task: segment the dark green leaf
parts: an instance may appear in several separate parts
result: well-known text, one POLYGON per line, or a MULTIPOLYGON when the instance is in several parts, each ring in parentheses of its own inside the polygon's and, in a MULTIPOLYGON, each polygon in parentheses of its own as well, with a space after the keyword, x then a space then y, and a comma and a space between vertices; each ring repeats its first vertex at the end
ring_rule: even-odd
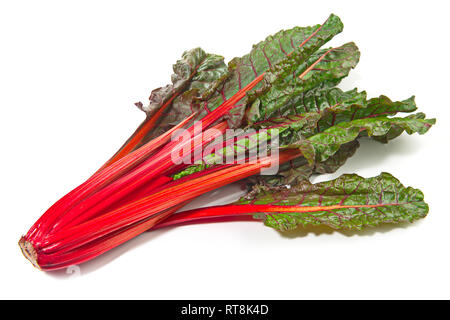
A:
POLYGON ((280 166, 279 173, 274 176, 262 176, 256 181, 262 181, 267 184, 272 185, 289 185, 297 183, 304 179, 309 179, 312 174, 318 174, 333 173, 339 169, 343 165, 344 165, 348 158, 352 157, 358 148, 360 143, 356 140, 354 140, 341 146, 337 152, 326 160, 322 162, 316 162, 310 165, 304 157, 300 157, 290 161, 280 166))
POLYGON ((396 115, 399 112, 412 112, 418 109, 417 108, 413 97, 406 100, 393 102, 387 97, 382 95, 377 98, 373 98, 368 101, 361 104, 344 104, 338 103, 329 108, 327 108, 325 113, 319 122, 318 130, 322 131, 338 123, 351 121, 351 120, 367 118, 396 115))
POLYGON ((341 145, 353 141, 362 133, 376 137, 382 137, 386 135, 394 128, 400 128, 409 134, 416 133, 423 134, 427 132, 431 126, 435 123, 435 119, 422 119, 412 116, 404 118, 394 118, 380 117, 360 119, 340 123, 304 140, 300 140, 296 145, 303 150, 304 147, 310 150, 305 156, 312 165, 315 161, 321 162, 326 160, 338 151, 341 145))
MULTIPOLYGON (((290 57, 295 57, 295 63, 303 63, 316 51, 333 37, 342 31, 343 27, 342 23, 337 16, 331 15, 323 25, 317 25, 310 27, 298 27, 288 30, 283 30, 272 36, 267 37, 265 40, 255 45, 250 53, 240 58, 235 58, 229 62, 229 78, 222 85, 218 87, 217 92, 208 100, 198 104, 198 108, 201 112, 199 116, 200 117, 206 114, 206 110, 210 111, 215 109, 256 78, 267 71, 277 68, 278 64, 284 65, 286 61, 294 60, 290 57)), ((233 110, 229 116, 232 126, 238 126, 242 119, 245 103, 241 103, 235 106, 237 110, 233 110)))
POLYGON ((376 177, 366 179, 354 174, 343 175, 335 180, 313 184, 305 180, 290 188, 284 187, 270 188, 266 186, 257 186, 251 193, 234 204, 251 206, 266 205, 273 207, 268 213, 254 215, 258 218, 263 219, 266 225, 282 231, 295 229, 299 225, 325 225, 337 229, 360 229, 367 226, 374 226, 384 223, 412 222, 426 216, 428 212, 428 206, 423 200, 423 194, 419 190, 404 186, 394 177, 386 172, 376 177))
POLYGON ((330 89, 329 86, 338 83, 343 77, 347 76, 350 70, 355 67, 359 60, 359 50, 352 42, 339 47, 320 51, 309 58, 307 62, 297 62, 295 53, 266 74, 266 87, 270 87, 253 102, 247 115, 248 121, 253 122, 269 118, 275 115, 283 115, 295 113, 311 112, 313 108, 318 112, 339 104, 346 106, 356 104, 363 105, 366 96, 365 92, 359 93, 355 91, 343 92, 338 89, 330 89))
MULTIPOLYGON (((391 129, 384 135, 378 136, 374 136, 372 137, 373 139, 383 143, 387 143, 391 140, 401 135, 405 130, 405 129, 400 126, 394 125, 393 125, 391 129)), ((418 112, 420 113, 413 114, 406 117, 406 118, 411 119, 425 119, 425 115, 426 114, 418 112)))
POLYGON ((320 112, 338 105, 342 106, 342 108, 348 108, 354 105, 365 106, 367 102, 365 92, 359 92, 355 89, 345 92, 338 88, 329 88, 323 85, 321 85, 308 91, 297 93, 301 90, 296 90, 294 86, 287 87, 278 93, 274 90, 257 98, 253 103, 248 114, 248 121, 252 123, 258 121, 260 121, 274 117, 281 117, 289 115, 300 114, 308 112, 320 112))

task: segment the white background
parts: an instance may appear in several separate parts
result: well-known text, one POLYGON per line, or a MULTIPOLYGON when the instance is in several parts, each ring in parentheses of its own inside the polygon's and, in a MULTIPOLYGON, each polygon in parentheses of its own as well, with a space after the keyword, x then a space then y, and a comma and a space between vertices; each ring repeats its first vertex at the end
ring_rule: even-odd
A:
MULTIPOLYGON (((241 1, 166 1, 160 4, 153 1, 2 1, 0 7, 0 111, 1 167, 0 298, 271 298, 450 298, 450 262, 449 258, 450 216, 448 207, 449 151, 449 30, 447 1, 241 1), (91 262, 81 265, 81 275, 40 272, 24 259, 17 245, 19 238, 50 205, 85 179, 115 152, 145 117, 132 103, 146 100, 151 90, 169 82, 172 65, 185 49, 201 46, 207 51, 224 55, 227 61, 248 52, 253 44, 280 29, 322 23, 331 12, 338 14, 345 24, 345 31, 333 40, 331 46, 355 40, 362 53, 360 64, 340 86, 345 89, 357 87, 368 92, 370 97, 385 94, 400 101, 415 93, 420 110, 439 120, 426 136, 403 136, 387 145, 364 143, 356 155, 332 177, 353 172, 368 177, 383 171, 391 172, 405 184, 421 188, 430 206, 430 214, 426 219, 413 225, 372 229, 361 233, 339 232, 322 229, 303 229, 283 235, 256 222, 244 222, 188 226, 147 233, 91 262)), ((220 191, 229 202, 237 187, 220 191)), ((218 196, 209 194, 196 204, 208 204, 218 196)))

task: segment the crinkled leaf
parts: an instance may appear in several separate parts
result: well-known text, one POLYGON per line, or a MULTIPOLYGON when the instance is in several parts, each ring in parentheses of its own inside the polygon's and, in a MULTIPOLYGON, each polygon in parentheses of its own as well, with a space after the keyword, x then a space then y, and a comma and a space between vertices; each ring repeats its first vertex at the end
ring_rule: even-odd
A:
MULTIPOLYGON (((380 136, 373 136, 372 138, 377 141, 384 143, 388 143, 391 140, 401 135, 405 130, 405 129, 400 126, 394 125, 393 125, 391 129, 384 135, 380 136)), ((406 117, 406 118, 413 119, 425 119, 425 115, 426 114, 418 112, 420 113, 413 114, 406 117)))
MULTIPOLYGON (((313 133, 314 134, 327 129, 335 124, 360 118, 370 118, 382 115, 393 115, 399 112, 411 112, 417 109, 413 97, 403 101, 393 102, 385 96, 371 99, 368 101, 365 100, 365 94, 358 94, 356 89, 347 92, 343 92, 339 89, 335 88, 325 88, 327 89, 312 90, 303 104, 298 109, 302 111, 306 105, 307 110, 317 110, 321 115, 318 125, 313 133), (354 104, 352 97, 358 97, 359 104, 354 104), (347 101, 344 97, 348 97, 347 101)), ((317 159, 313 164, 311 159, 315 158, 315 150, 311 144, 305 141, 301 147, 305 155, 310 158, 311 163, 308 163, 304 157, 297 158, 280 167, 279 175, 261 178, 264 182, 272 184, 289 184, 295 181, 310 177, 313 173, 332 173, 345 163, 348 158, 354 155, 355 151, 360 146, 356 139, 353 141, 343 144, 335 154, 323 161, 317 159)), ((393 124, 391 128, 386 135, 380 136, 371 136, 375 139, 386 143, 386 138, 392 139, 401 134, 404 130, 400 127, 393 124)), ((424 115, 419 113, 405 118, 425 119, 424 115)), ((308 138, 311 134, 303 129, 302 133, 308 138)), ((363 132, 358 136, 364 136, 363 132)))
POLYGON ((143 111, 151 115, 158 110, 161 106, 175 95, 186 90, 195 90, 200 94, 204 94, 212 90, 216 80, 226 76, 228 71, 223 57, 215 54, 209 54, 200 48, 196 48, 184 52, 181 59, 176 62, 173 66, 173 73, 171 77, 172 84, 167 85, 164 87, 153 90, 149 98, 149 106, 142 106, 143 111))
POLYGON ((314 165, 314 169, 313 173, 317 173, 321 174, 328 173, 333 173, 337 171, 342 165, 344 165, 347 159, 353 156, 360 145, 358 141, 356 140, 343 144, 336 153, 324 161, 322 162, 316 162, 314 165))
POLYGON ((366 106, 366 92, 359 92, 355 89, 345 92, 338 88, 329 88, 322 85, 307 91, 298 93, 302 89, 296 90, 296 86, 290 86, 278 92, 275 90, 262 95, 253 102, 248 114, 248 121, 251 123, 275 117, 279 117, 310 112, 320 112, 326 109, 339 105, 345 108, 355 105, 366 106))
POLYGON ((387 97, 383 95, 377 98, 373 98, 368 101, 361 104, 354 104, 348 105, 338 103, 325 110, 326 111, 319 122, 318 130, 322 131, 336 124, 353 120, 366 118, 395 115, 399 112, 412 112, 417 110, 417 108, 413 97, 406 100, 393 102, 387 97))
POLYGON ((435 123, 435 119, 422 119, 412 116, 402 118, 394 118, 380 117, 360 119, 340 123, 304 140, 300 140, 297 144, 289 147, 297 146, 302 149, 308 148, 308 153, 304 155, 311 164, 324 161, 337 152, 341 145, 353 141, 362 133, 369 136, 382 137, 386 135, 393 129, 400 128, 409 134, 416 133, 422 134, 426 133, 431 126, 435 123))
POLYGON ((257 179, 257 181, 262 181, 267 184, 272 185, 289 185, 294 184, 302 180, 310 178, 312 174, 316 174, 335 173, 347 160, 347 159, 353 156, 359 147, 359 142, 355 140, 341 146, 337 152, 326 160, 322 162, 316 162, 313 164, 309 164, 307 160, 303 157, 299 157, 281 165, 278 174, 274 176, 262 176, 257 179))
POLYGON ((349 43, 340 47, 320 51, 298 66, 295 53, 288 59, 266 74, 266 86, 271 87, 252 103, 247 114, 248 121, 253 122, 269 118, 276 114, 281 115, 311 111, 312 107, 319 111, 333 106, 338 103, 345 105, 359 104, 363 105, 365 98, 365 92, 359 93, 355 91, 343 92, 338 89, 330 89, 329 87, 338 83, 343 77, 347 76, 349 72, 358 63, 360 54, 358 49, 354 43, 349 43))
MULTIPOLYGON (((342 31, 343 27, 342 23, 337 16, 331 15, 323 25, 317 25, 310 27, 297 27, 287 30, 283 30, 272 36, 267 37, 265 40, 255 45, 250 53, 240 58, 235 58, 229 62, 229 78, 221 85, 217 89, 216 93, 210 97, 207 101, 199 102, 197 105, 200 112, 199 117, 201 117, 210 111, 215 109, 256 78, 265 72, 276 67, 278 64, 290 59, 290 56, 295 56, 297 63, 305 62, 310 56, 333 37, 342 31)), ((232 126, 239 126, 243 116, 244 103, 238 103, 235 109, 230 112, 229 119, 232 126)))
POLYGON ((281 63, 267 73, 266 77, 272 84, 271 90, 280 90, 293 85, 303 92, 307 91, 320 85, 327 86, 334 86, 343 78, 347 76, 350 70, 356 66, 359 61, 360 55, 358 47, 352 42, 350 42, 338 47, 319 50, 305 60, 295 52, 281 63))
POLYGON ((290 188, 282 187, 271 188, 266 186, 258 186, 250 193, 235 204, 256 206, 261 205, 270 205, 266 213, 256 214, 255 218, 263 219, 265 224, 278 230, 283 231, 295 229, 299 225, 325 225, 337 229, 360 229, 367 226, 374 226, 384 223, 412 222, 426 216, 428 212, 428 205, 423 201, 424 197, 421 191, 410 187, 405 187, 394 177, 387 173, 383 173, 378 176, 370 178, 364 178, 354 174, 346 174, 334 180, 313 184, 305 180, 290 188))

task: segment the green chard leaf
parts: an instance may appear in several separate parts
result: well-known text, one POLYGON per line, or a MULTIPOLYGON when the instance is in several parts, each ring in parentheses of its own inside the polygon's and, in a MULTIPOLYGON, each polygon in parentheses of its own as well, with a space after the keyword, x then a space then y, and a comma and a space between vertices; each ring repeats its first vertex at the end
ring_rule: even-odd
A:
POLYGON ((360 93, 356 91, 343 92, 335 88, 330 91, 329 87, 335 85, 343 78, 347 76, 350 71, 358 63, 360 54, 358 49, 354 43, 349 43, 340 47, 322 50, 310 57, 307 61, 302 63, 298 62, 296 53, 265 75, 265 85, 269 88, 260 97, 253 101, 246 118, 250 123, 271 117, 276 114, 281 115, 293 113, 301 113, 307 110, 311 111, 313 105, 318 112, 339 103, 346 105, 364 102, 366 96, 364 92, 360 93), (311 101, 312 98, 317 100, 311 101))
MULTIPOLYGON (((384 135, 378 136, 372 136, 373 139, 382 143, 387 143, 391 140, 401 135, 405 130, 402 126, 393 125, 391 129, 384 135)), ((404 118, 411 119, 425 119, 426 117, 424 113, 419 112, 419 113, 408 115, 410 116, 408 116, 404 118)))
POLYGON ((272 187, 257 185, 254 190, 232 205, 249 205, 249 212, 263 212, 254 215, 258 219, 262 219, 267 226, 283 231, 295 229, 299 225, 325 225, 335 229, 352 229, 359 230, 367 226, 375 226, 384 223, 412 222, 426 216, 428 212, 428 205, 423 201, 424 197, 421 191, 410 187, 405 187, 394 177, 388 173, 383 173, 378 176, 370 178, 364 178, 354 174, 346 174, 334 180, 313 184, 305 179, 291 187, 272 187))
POLYGON ((273 176, 260 176, 251 180, 257 183, 262 183, 273 186, 280 185, 289 185, 297 183, 305 179, 309 179, 314 174, 323 174, 336 172, 347 160, 349 158, 353 156, 359 147, 359 142, 355 140, 341 146, 337 152, 326 160, 322 162, 316 162, 313 164, 309 164, 305 157, 300 157, 292 160, 280 166, 278 174, 273 176))
POLYGON ((403 118, 390 118, 384 117, 366 118, 340 123, 306 139, 301 140, 293 144, 286 147, 297 147, 305 151, 303 154, 311 164, 324 161, 337 152, 341 145, 352 141, 358 138, 362 134, 369 136, 380 137, 384 137, 393 129, 400 128, 409 134, 416 133, 422 134, 426 133, 433 124, 435 124, 435 119, 422 119, 415 116, 411 116, 403 118))
POLYGON ((325 113, 319 122, 318 127, 319 132, 324 130, 336 124, 343 122, 351 121, 356 119, 360 119, 394 115, 400 112, 412 112, 417 110, 417 108, 413 97, 406 100, 393 102, 388 97, 381 95, 380 97, 371 99, 361 104, 355 104, 347 105, 338 103, 329 108, 325 109, 325 113))
MULTIPOLYGON (((247 85, 257 77, 274 68, 279 64, 283 64, 283 61, 290 60, 290 56, 295 56, 297 63, 304 62, 315 52, 322 46, 343 30, 343 25, 339 18, 335 15, 331 15, 322 25, 317 25, 310 27, 297 27, 287 30, 283 30, 255 45, 249 54, 239 58, 235 58, 230 61, 228 65, 229 69, 229 76, 225 82, 218 86, 216 91, 208 100, 197 101, 197 107, 200 113, 199 118, 218 107, 247 85)), ((237 104, 235 109, 231 111, 228 117, 230 123, 232 127, 236 127, 240 125, 245 109, 245 101, 237 104)), ((254 90, 257 92, 262 85, 260 85, 254 90)))
MULTIPOLYGON (((308 110, 316 110, 320 117, 316 127, 311 131, 302 130, 303 138, 305 139, 311 136, 327 129, 339 123, 360 119, 370 118, 388 115, 394 115, 398 112, 411 112, 417 109, 413 97, 403 101, 392 102, 390 99, 383 95, 378 98, 374 98, 366 101, 365 96, 365 92, 358 93, 356 89, 346 92, 336 88, 318 88, 307 92, 301 104, 297 105, 296 109, 287 109, 287 113, 293 113, 297 110, 301 111, 308 110)), ((312 158, 315 158, 315 149, 308 149, 309 144, 306 140, 303 148, 307 153, 311 155, 310 163, 303 157, 295 159, 281 166, 278 175, 274 176, 262 177, 257 180, 273 185, 288 184, 303 179, 308 178, 314 173, 321 174, 334 172, 345 163, 348 158, 354 155, 359 145, 358 140, 353 140, 340 146, 337 152, 324 160, 319 158, 312 162, 312 158)), ((381 142, 386 142, 400 135, 405 130, 401 127, 393 124, 386 135, 377 136, 370 137, 381 142)), ((425 119, 424 115, 420 113, 405 117, 415 119, 425 119)), ((285 139, 281 139, 282 143, 288 144, 293 142, 294 138, 290 140, 285 139)), ((368 135, 361 132, 357 138, 368 135)))
POLYGON ((281 117, 291 115, 300 114, 308 112, 320 112, 338 105, 345 108, 355 105, 365 106, 367 104, 365 91, 359 92, 355 89, 345 92, 336 87, 330 88, 323 84, 305 92, 296 93, 295 86, 288 87, 282 91, 276 93, 275 90, 271 93, 265 94, 256 99, 252 105, 247 116, 250 123, 261 121, 275 117, 281 117))

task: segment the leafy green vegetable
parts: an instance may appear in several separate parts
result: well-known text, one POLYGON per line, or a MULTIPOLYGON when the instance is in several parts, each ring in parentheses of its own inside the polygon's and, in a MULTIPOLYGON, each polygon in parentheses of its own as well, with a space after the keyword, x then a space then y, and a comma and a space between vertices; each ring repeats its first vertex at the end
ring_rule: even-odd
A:
POLYGON ((249 211, 258 206, 268 204, 272 207, 270 212, 256 215, 255 217, 263 220, 266 225, 282 231, 295 229, 299 224, 325 225, 337 229, 354 229, 359 230, 366 226, 375 226, 382 223, 412 222, 426 216, 428 212, 428 206, 423 200, 423 194, 419 190, 404 186, 394 177, 388 173, 383 173, 378 176, 366 179, 354 174, 343 175, 335 180, 313 184, 305 180, 289 188, 284 187, 270 188, 260 186, 244 198, 238 201, 235 205, 249 205, 249 211))
POLYGON ((311 164, 317 161, 321 162, 326 160, 338 151, 341 145, 355 140, 363 132, 369 136, 382 137, 386 136, 391 130, 399 128, 405 131, 409 134, 416 133, 423 134, 427 132, 432 125, 435 124, 435 119, 425 119, 410 116, 405 118, 396 118, 380 117, 359 119, 347 122, 342 122, 319 133, 307 139, 299 141, 296 145, 303 151, 305 156, 311 164))
POLYGON ((380 224, 416 220, 426 216, 428 209, 419 190, 404 186, 388 173, 367 179, 354 175, 344 175, 335 180, 313 184, 308 179, 314 173, 330 173, 336 171, 359 148, 358 138, 369 137, 386 144, 403 132, 425 134, 436 120, 427 118, 421 112, 402 117, 396 114, 416 111, 414 97, 396 103, 384 96, 367 100, 366 92, 355 89, 345 92, 335 86, 357 65, 360 58, 358 47, 352 42, 334 48, 320 49, 344 27, 337 16, 331 14, 324 24, 281 31, 254 46, 250 53, 225 64, 222 56, 207 53, 199 48, 186 51, 173 68, 172 83, 153 91, 148 105, 136 104, 147 114, 147 118, 116 154, 85 182, 70 192, 47 210, 19 242, 22 251, 33 264, 43 270, 59 269, 91 259, 151 228, 204 220, 261 218, 267 225, 282 231, 293 229, 302 224, 326 225, 335 228, 359 229, 380 224), (197 209, 174 214, 183 206, 201 194, 249 177, 254 189, 239 201, 228 205, 197 209), (266 169, 280 163, 280 170, 271 176, 257 176, 266 169), (178 134, 181 128, 188 129, 178 136, 182 141, 171 140, 171 134, 178 134), (183 161, 174 161, 173 156, 181 153, 183 161), (227 128, 239 129, 233 134, 227 133, 227 128), (194 120, 200 120, 201 129, 194 125, 194 120))
MULTIPOLYGON (((393 124, 392 126, 386 134, 378 136, 372 136, 373 139, 383 143, 387 143, 391 140, 401 135, 406 129, 404 128, 400 125, 393 124)), ((408 116, 404 118, 409 119, 413 120, 416 119, 421 120, 425 120, 426 117, 424 113, 419 112, 419 113, 408 115, 410 116, 408 116)), ((435 119, 430 119, 428 120, 430 125, 435 124, 435 119)))
MULTIPOLYGON (((219 107, 222 103, 230 98, 238 91, 243 88, 256 78, 269 70, 281 70, 289 61, 304 62, 323 45, 343 30, 343 25, 339 18, 334 15, 330 15, 323 25, 318 25, 311 27, 296 27, 289 30, 283 30, 272 36, 267 37, 264 41, 254 45, 250 53, 240 58, 235 58, 230 61, 229 65, 229 77, 217 90, 215 94, 209 99, 198 104, 198 108, 201 113, 199 117, 219 107)), ((245 102, 235 108, 229 115, 230 122, 233 127, 240 126, 245 108, 245 102)))
MULTIPOLYGON (((344 77, 348 75, 349 71, 358 63, 360 54, 358 49, 354 43, 349 43, 339 47, 320 51, 314 54, 306 61, 298 61, 296 52, 266 74, 265 78, 266 88, 264 95, 254 101, 247 116, 249 121, 253 122, 268 118, 277 112, 283 114, 288 108, 288 112, 293 110, 297 113, 302 111, 300 107, 306 103, 301 98, 308 94, 317 95, 321 95, 320 90, 336 84, 344 77), (309 93, 305 93, 316 88, 320 88, 309 93)), ((356 102, 364 96, 352 92, 345 95, 339 95, 334 98, 350 102, 353 98, 356 102)))
POLYGON ((307 91, 297 90, 295 86, 291 86, 277 93, 274 91, 260 96, 252 103, 247 116, 250 123, 266 120, 275 117, 281 117, 296 114, 300 114, 310 112, 320 112, 338 105, 345 108, 355 105, 363 106, 367 105, 365 92, 358 92, 357 89, 345 92, 338 88, 334 87, 330 88, 323 84, 317 87, 307 91))
POLYGON ((267 185, 277 186, 278 185, 289 185, 298 183, 302 180, 309 179, 312 174, 323 174, 336 172, 348 159, 354 155, 359 146, 358 140, 354 140, 342 145, 336 153, 323 162, 316 162, 313 164, 309 164, 307 160, 303 157, 296 158, 280 166, 278 174, 271 176, 258 176, 253 179, 256 183, 263 183, 267 185))
POLYGON ((323 116, 319 123, 318 130, 320 132, 336 124, 353 120, 358 119, 387 116, 395 115, 399 112, 412 112, 418 109, 417 108, 413 97, 403 101, 392 102, 388 97, 381 95, 380 97, 371 99, 361 105, 355 104, 349 106, 341 104, 336 104, 326 110, 327 114, 323 116))

